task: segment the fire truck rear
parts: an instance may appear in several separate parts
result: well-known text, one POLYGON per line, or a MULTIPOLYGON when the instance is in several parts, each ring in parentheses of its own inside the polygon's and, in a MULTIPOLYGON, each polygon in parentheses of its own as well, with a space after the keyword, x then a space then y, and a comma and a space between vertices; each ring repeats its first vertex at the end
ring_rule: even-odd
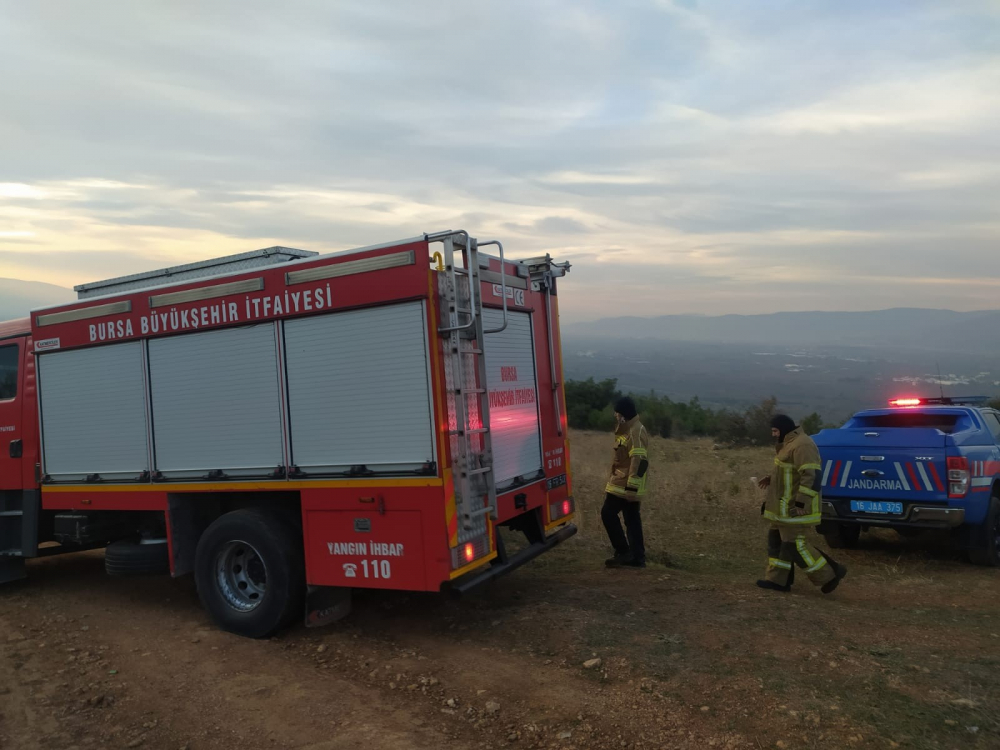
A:
POLYGON ((326 256, 279 248, 76 287, 81 299, 0 326, 0 582, 25 577, 25 558, 105 547, 106 569, 112 575, 151 573, 194 574, 202 604, 219 627, 250 637, 266 637, 305 612, 308 624, 322 624, 347 614, 351 588, 466 592, 529 561, 575 534, 561 367, 557 283, 570 267, 545 256, 521 262, 505 260, 503 246, 452 231, 326 256), (524 534, 516 552, 507 552, 501 527, 524 534))

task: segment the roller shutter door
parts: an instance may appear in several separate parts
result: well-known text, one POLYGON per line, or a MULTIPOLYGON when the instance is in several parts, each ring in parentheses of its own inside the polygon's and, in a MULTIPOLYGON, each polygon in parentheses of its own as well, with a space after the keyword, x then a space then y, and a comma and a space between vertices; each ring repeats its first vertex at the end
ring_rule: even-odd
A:
MULTIPOLYGON (((518 481, 526 481, 538 477, 542 470, 541 436, 538 406, 538 391, 530 313, 508 311, 508 326, 503 332, 485 335, 485 352, 490 408, 490 422, 495 474, 498 488, 502 489, 518 481)), ((484 309, 483 322, 486 329, 499 328, 503 322, 502 310, 484 309)))
POLYGON ((277 354, 274 323, 182 335, 151 340, 149 344, 155 464, 166 478, 200 478, 217 469, 230 476, 264 476, 284 465, 277 354))
POLYGON ((378 474, 410 473, 435 460, 434 438, 429 381, 428 334, 423 302, 416 302, 295 319, 284 323, 292 456, 293 464, 306 474, 341 474, 359 466, 378 474))
POLYGON ((43 354, 38 357, 38 364, 43 440, 44 470, 54 481, 79 481, 94 473, 106 480, 133 480, 149 469, 145 388, 141 342, 131 342, 111 345, 43 354))

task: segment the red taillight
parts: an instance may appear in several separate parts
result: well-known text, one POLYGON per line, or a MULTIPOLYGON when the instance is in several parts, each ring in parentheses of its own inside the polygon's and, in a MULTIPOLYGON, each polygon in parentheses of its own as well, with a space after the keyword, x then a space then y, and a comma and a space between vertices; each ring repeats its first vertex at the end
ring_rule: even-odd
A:
POLYGON ((897 398, 889 401, 889 405, 899 407, 909 407, 922 405, 923 401, 919 398, 897 398))
POLYGON ((463 555, 466 562, 472 562, 475 558, 475 546, 471 543, 467 543, 463 549, 463 555))
POLYGON ((569 500, 565 500, 562 505, 562 510, 563 516, 569 515, 571 511, 571 504, 569 500))
POLYGON ((949 489, 949 497, 956 498, 964 497, 968 491, 970 478, 969 469, 969 463, 967 457, 948 457, 947 462, 949 489))

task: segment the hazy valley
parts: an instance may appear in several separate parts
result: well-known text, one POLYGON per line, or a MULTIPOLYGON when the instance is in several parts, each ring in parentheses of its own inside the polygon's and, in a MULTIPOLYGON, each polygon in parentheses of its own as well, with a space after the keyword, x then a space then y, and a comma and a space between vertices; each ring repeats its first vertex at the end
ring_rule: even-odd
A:
POLYGON ((646 392, 652 390, 678 401, 698 396, 704 404, 721 407, 742 407, 772 395, 796 415, 817 411, 830 420, 842 419, 857 409, 884 404, 891 397, 902 394, 937 395, 942 388, 947 395, 1000 395, 1000 312, 960 313, 932 310, 891 310, 868 313, 818 313, 783 315, 704 317, 695 316, 610 320, 567 327, 564 331, 564 362, 568 379, 615 378, 624 391, 646 392))

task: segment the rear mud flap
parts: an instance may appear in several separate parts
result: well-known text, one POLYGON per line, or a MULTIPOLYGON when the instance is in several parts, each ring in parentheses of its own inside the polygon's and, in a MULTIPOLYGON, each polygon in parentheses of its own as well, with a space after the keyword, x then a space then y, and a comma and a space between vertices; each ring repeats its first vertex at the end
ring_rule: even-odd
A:
POLYGON ((351 611, 351 589, 342 587, 308 586, 306 600, 305 623, 306 627, 321 627, 331 624, 347 617, 351 611))

